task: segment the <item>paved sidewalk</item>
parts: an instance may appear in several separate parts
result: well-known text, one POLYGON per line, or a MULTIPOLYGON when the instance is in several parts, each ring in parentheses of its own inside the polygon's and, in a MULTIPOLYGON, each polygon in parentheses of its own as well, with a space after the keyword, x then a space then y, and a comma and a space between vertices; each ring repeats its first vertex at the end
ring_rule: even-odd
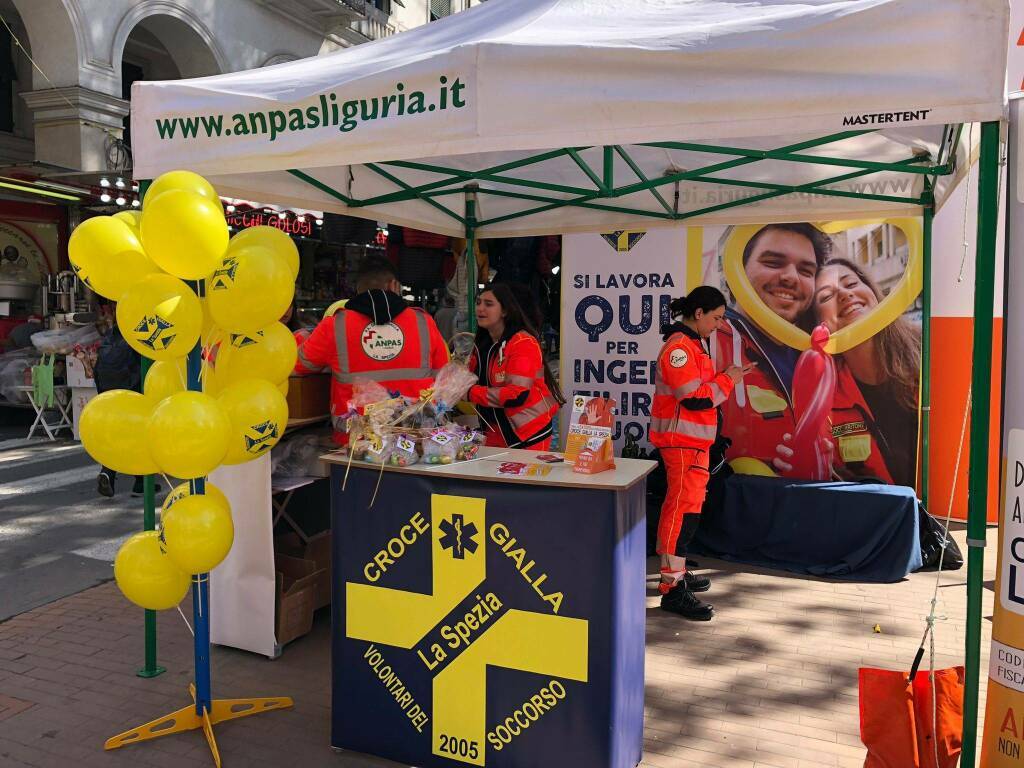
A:
MULTIPOLYGON (((887 585, 832 583, 706 561, 714 585, 709 597, 719 615, 708 624, 690 624, 660 612, 653 590, 648 598, 645 748, 643 765, 652 768, 739 768, 832 766, 861 768, 865 754, 858 737, 857 667, 908 669, 922 633, 936 574, 915 574, 902 583, 887 585)), ((148 681, 134 676, 142 657, 141 615, 108 583, 0 623, 0 766, 178 768, 212 765, 201 732, 173 736, 107 753, 101 748, 105 738, 187 705, 193 640, 180 616, 165 612, 159 616, 160 661, 169 672, 148 681)), ((214 648, 212 658, 214 694, 221 697, 290 695, 296 708, 223 724, 216 731, 226 768, 286 766, 355 768, 395 764, 329 749, 329 616, 322 610, 312 633, 288 646, 277 661, 230 649, 214 648)), ((941 574, 939 613, 936 666, 963 663, 966 568, 941 574)), ((990 582, 984 600, 982 680, 986 680, 992 598, 990 582)), ((995 577, 995 529, 989 531, 985 579, 995 577)), ((954 535, 965 552, 963 530, 954 535)))

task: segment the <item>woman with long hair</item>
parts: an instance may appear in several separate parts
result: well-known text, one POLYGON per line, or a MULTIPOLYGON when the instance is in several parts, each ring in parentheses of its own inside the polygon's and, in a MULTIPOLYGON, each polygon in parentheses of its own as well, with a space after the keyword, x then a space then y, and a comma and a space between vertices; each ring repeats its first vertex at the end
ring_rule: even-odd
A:
POLYGON ((475 405, 486 428, 487 446, 521 448, 541 451, 550 449, 553 428, 552 423, 559 407, 565 400, 544 359, 537 330, 534 326, 529 308, 524 308, 511 285, 498 283, 486 287, 477 297, 475 310, 478 328, 471 365, 480 382, 469 390, 468 399, 475 405))
MULTIPOLYGON (((840 475, 851 477, 867 476, 910 487, 915 486, 919 380, 921 361, 921 331, 902 315, 869 339, 843 353, 837 360, 837 389, 831 418, 836 451, 835 460, 840 475)), ((814 307, 818 320, 835 333, 874 311, 885 295, 862 268, 847 259, 833 257, 820 269, 816 279, 814 307)))
POLYGON ((665 342, 658 356, 651 414, 650 441, 658 448, 666 469, 667 489, 658 526, 656 551, 661 556, 661 608, 692 620, 710 620, 714 614, 712 606, 699 600, 695 594, 710 589, 710 579, 686 571, 687 547, 696 533, 710 475, 709 451, 717 436, 719 424, 719 408, 729 397, 735 385, 748 369, 733 365, 717 373, 707 347, 707 340, 724 320, 726 307, 725 296, 712 286, 699 286, 684 297, 673 300, 670 306, 673 315, 681 315, 681 321, 662 328, 665 342))

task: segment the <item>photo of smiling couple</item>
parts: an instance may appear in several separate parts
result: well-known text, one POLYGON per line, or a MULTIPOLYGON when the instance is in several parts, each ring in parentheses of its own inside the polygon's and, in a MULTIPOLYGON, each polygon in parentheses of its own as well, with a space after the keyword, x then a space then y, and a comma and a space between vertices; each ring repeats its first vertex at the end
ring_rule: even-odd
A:
POLYGON ((704 279, 713 285, 716 271, 721 288, 731 299, 724 321, 709 342, 716 369, 754 364, 722 408, 721 434, 732 440, 729 459, 744 457, 762 462, 764 471, 792 477, 792 437, 797 426, 793 406, 793 377, 800 351, 779 340, 780 319, 807 333, 823 323, 833 336, 856 324, 854 341, 835 356, 836 384, 827 430, 831 437, 833 478, 915 486, 917 470, 919 372, 921 364, 920 304, 916 295, 907 309, 886 324, 879 315, 868 321, 888 293, 904 278, 912 247, 903 229, 891 223, 852 222, 827 228, 831 235, 811 223, 786 223, 725 229, 715 248, 705 251, 704 279), (732 286, 726 283, 722 263, 730 257, 741 261, 732 272, 732 286))

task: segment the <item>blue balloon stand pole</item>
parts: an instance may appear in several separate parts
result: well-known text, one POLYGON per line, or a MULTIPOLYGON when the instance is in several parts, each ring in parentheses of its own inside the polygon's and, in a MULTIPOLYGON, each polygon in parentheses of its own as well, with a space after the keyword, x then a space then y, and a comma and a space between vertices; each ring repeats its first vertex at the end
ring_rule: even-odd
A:
MULTIPOLYGON (((221 761, 213 729, 216 723, 294 706, 291 697, 244 698, 212 700, 210 665, 210 624, 209 573, 192 576, 195 683, 188 687, 194 703, 169 714, 107 740, 104 749, 111 750, 133 743, 202 728, 214 763, 219 768, 221 761)), ((202 350, 200 341, 187 357, 187 390, 201 392, 202 350)), ((205 495, 205 478, 190 479, 190 493, 196 495, 205 495)), ((190 283, 200 297, 204 295, 203 281, 190 283)))

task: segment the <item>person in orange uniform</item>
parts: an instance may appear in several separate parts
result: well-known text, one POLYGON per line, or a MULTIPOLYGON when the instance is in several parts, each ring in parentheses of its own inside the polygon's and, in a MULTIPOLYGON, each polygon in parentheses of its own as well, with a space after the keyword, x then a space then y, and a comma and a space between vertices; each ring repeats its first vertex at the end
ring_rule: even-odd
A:
POLYGON ((327 367, 332 371, 331 412, 335 441, 343 445, 348 442, 344 426, 355 381, 375 381, 396 396, 419 397, 422 391, 431 387, 438 370, 448 362, 447 346, 431 316, 420 308, 409 306, 400 294, 401 288, 393 265, 387 260, 376 258, 364 262, 357 275, 357 294, 340 310, 320 322, 306 341, 299 347, 295 374, 308 375, 327 367))
POLYGON ((544 360, 536 329, 509 284, 494 284, 484 289, 476 300, 476 316, 478 327, 471 367, 479 375, 479 383, 470 388, 467 398, 475 405, 486 430, 487 446, 516 448, 542 451, 551 450, 552 423, 560 405, 565 401, 544 360))
POLYGON ((667 490, 661 511, 657 536, 657 552, 661 558, 661 608, 692 620, 709 621, 714 614, 712 606, 701 601, 694 593, 707 591, 711 586, 708 578, 689 573, 686 568, 686 548, 696 532, 709 478, 709 450, 717 437, 720 416, 719 408, 728 398, 746 370, 734 365, 717 374, 705 342, 721 324, 725 315, 726 299, 717 288, 701 285, 685 297, 674 300, 670 306, 673 313, 682 315, 681 321, 664 328, 665 342, 657 361, 654 398, 652 402, 650 440, 659 450, 666 468, 667 490))

